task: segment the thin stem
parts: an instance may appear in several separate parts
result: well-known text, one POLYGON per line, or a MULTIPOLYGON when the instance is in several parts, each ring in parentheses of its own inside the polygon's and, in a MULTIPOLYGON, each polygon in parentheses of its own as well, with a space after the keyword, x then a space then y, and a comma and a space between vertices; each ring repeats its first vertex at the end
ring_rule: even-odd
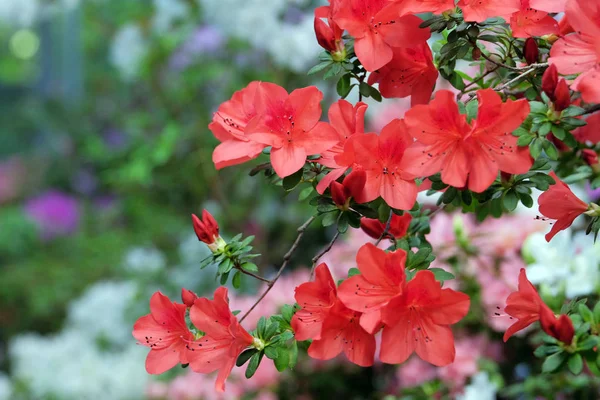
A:
POLYGON ((518 82, 520 80, 535 71, 536 71, 537 67, 533 67, 514 78, 502 85, 494 89, 495 90, 499 92, 500 92, 509 87, 514 83, 518 82))
POLYGON ((587 109, 584 115, 593 113, 599 111, 600 111, 600 104, 597 104, 597 105, 590 107, 592 108, 587 109))
POLYGON ((310 276, 310 280, 312 280, 314 276, 315 269, 320 258, 324 256, 327 252, 329 252, 339 237, 340 236, 340 232, 336 230, 336 232, 332 239, 326 247, 312 259, 312 266, 310 276))
POLYGON ((311 216, 306 222, 297 229, 298 234, 296 238, 288 252, 284 255, 282 264, 274 278, 271 280, 266 282, 267 284, 267 288, 245 314, 241 317, 239 321, 242 322, 254 309, 264 298, 270 291, 282 274, 284 269, 286 268, 290 260, 295 252, 298 248, 301 240, 305 232, 311 223, 315 220, 315 216, 311 216))
POLYGON ((244 274, 252 277, 258 280, 265 282, 270 282, 270 280, 258 275, 251 272, 244 270, 241 266, 237 266, 234 268, 240 271, 240 272, 244 274))

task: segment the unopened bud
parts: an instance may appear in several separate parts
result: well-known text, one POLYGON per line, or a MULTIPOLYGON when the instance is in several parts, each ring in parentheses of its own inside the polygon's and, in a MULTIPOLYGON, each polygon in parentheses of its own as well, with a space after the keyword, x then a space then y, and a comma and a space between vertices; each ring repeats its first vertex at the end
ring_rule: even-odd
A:
POLYGON ((195 293, 187 289, 183 288, 182 287, 181 299, 182 297, 182 302, 188 307, 192 307, 195 301, 198 297, 195 293))
POLYGON ((569 107, 571 103, 570 92, 568 85, 564 79, 560 79, 556 87, 554 94, 554 106, 555 110, 560 112, 569 107))
POLYGON ((530 37, 525 42, 523 52, 525 59, 529 65, 537 63, 539 59, 539 49, 537 43, 535 39, 530 37))
POLYGON ((555 91, 557 87, 558 83, 558 72, 556 67, 553 63, 544 73, 542 77, 542 89, 549 98, 554 101, 555 99, 555 91))

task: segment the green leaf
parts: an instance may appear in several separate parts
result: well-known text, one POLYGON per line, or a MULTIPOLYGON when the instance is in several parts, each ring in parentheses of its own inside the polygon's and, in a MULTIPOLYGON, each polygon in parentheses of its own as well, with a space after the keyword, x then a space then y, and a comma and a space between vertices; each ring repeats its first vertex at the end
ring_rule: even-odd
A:
POLYGON ((310 186, 301 190, 298 197, 298 200, 301 202, 305 200, 313 193, 314 189, 312 186, 310 186))
POLYGON ((515 131, 512 132, 513 136, 520 137, 526 135, 530 135, 530 131, 522 127, 520 127, 515 130, 515 131))
POLYGON ((561 127, 553 124, 551 130, 553 134, 556 138, 560 140, 564 140, 567 134, 567 131, 561 127))
POLYGON ((450 75, 450 76, 448 80, 451 84, 454 87, 458 90, 462 91, 465 87, 464 81, 462 77, 458 74, 454 72, 450 75))
POLYGON ((600 341, 600 338, 596 336, 590 336, 588 337, 582 341, 578 342, 577 346, 577 350, 584 351, 592 349, 598 345, 600 341))
POLYGON ((234 275, 232 279, 232 284, 235 289, 239 289, 241 286, 241 281, 242 273, 239 271, 237 271, 234 275))
POLYGON ((530 110, 531 113, 544 114, 544 115, 547 113, 548 109, 547 105, 541 102, 535 101, 531 101, 533 102, 529 102, 530 110))
POLYGON ((520 146, 527 146, 532 142, 535 137, 528 132, 526 133, 528 134, 524 134, 519 137, 517 141, 517 145, 520 146))
POLYGON ((535 349, 534 354, 536 357, 541 358, 556 353, 557 351, 561 351, 560 347, 556 345, 550 345, 544 344, 535 349))
POLYGON ((576 353, 576 354, 571 355, 571 356, 568 361, 568 367, 571 372, 575 375, 577 375, 581 373, 583 368, 583 360, 581 354, 576 353))
POLYGON ((543 143, 543 140, 539 138, 535 138, 532 142, 530 146, 530 150, 531 156, 535 159, 539 158, 540 154, 541 155, 543 143))
POLYGON ((266 357, 272 360, 275 360, 278 356, 278 348, 273 346, 268 346, 264 348, 265 355, 266 357))
POLYGON ((348 230, 349 224, 347 213, 342 213, 339 218, 338 220, 337 227, 338 232, 342 234, 346 232, 348 230))
POLYGON ((543 147, 544 151, 549 158, 553 160, 557 160, 559 156, 558 150, 552 141, 546 140, 543 142, 543 147))
POLYGON ((550 373, 556 371, 563 363, 566 359, 567 355, 565 352, 558 352, 546 358, 543 363, 542 368, 542 372, 546 373, 550 373))
POLYGON ((478 108, 479 104, 477 99, 474 99, 466 103, 466 111, 467 117, 469 122, 476 119, 478 114, 478 108))
POLYGON ((325 227, 330 226, 336 223, 338 219, 340 212, 338 211, 333 211, 327 213, 323 215, 322 224, 325 227))
POLYGON ((263 352, 256 352, 250 359, 250 361, 246 370, 245 375, 247 379, 250 379, 255 373, 260 364, 261 361, 264 354, 263 352))
POLYGON ((250 262, 246 262, 241 265, 241 268, 249 272, 258 272, 258 266, 255 264, 250 262))
POLYGON ((567 124, 573 127, 581 127, 587 125, 587 124, 586 120, 576 118, 572 118, 566 117, 568 118, 563 118, 561 119, 562 123, 567 124))
POLYGON ((298 346, 296 341, 293 341, 290 347, 289 354, 289 369, 293 369, 297 363, 298 357, 298 346))
POLYGON ((294 314, 294 307, 291 306, 287 304, 286 304, 282 307, 281 311, 283 318, 288 322, 290 322, 294 314))
POLYGON ((570 106, 561 112, 561 118, 568 117, 575 117, 583 115, 586 113, 586 109, 573 105, 570 106))
POLYGON ((594 316, 592 311, 585 304, 581 303, 580 302, 578 309, 583 321, 593 323, 594 319, 594 316))
POLYGON ((264 339, 265 337, 266 330, 267 326, 267 321, 265 317, 263 315, 259 320, 257 324, 257 333, 259 337, 259 338, 264 339))
POLYGON ((295 173, 284 178, 283 179, 283 188, 287 191, 291 191, 301 182, 303 175, 304 172, 303 167, 296 172, 295 173))
POLYGON ((433 272, 436 280, 442 282, 450 280, 455 279, 455 276, 451 273, 440 268, 430 268, 429 271, 433 272))
POLYGON ((349 278, 356 275, 360 275, 361 273, 359 269, 357 268, 350 268, 350 270, 348 272, 348 276, 349 278))
POLYGON ((265 334, 264 339, 267 341, 271 339, 277 332, 278 328, 278 324, 273 322, 270 322, 270 320, 265 331, 265 334))
POLYGON ((257 353, 259 353, 257 349, 251 348, 253 349, 248 349, 242 352, 239 356, 236 361, 236 366, 240 367, 244 365, 251 357, 257 353))
POLYGON ((220 264, 218 269, 218 273, 220 274, 224 274, 230 272, 233 267, 234 264, 230 258, 225 258, 220 264))
POLYGON ((510 189, 511 190, 506 191, 503 197, 503 203, 504 207, 507 211, 511 212, 515 210, 518 204, 519 199, 517 194, 514 190, 510 189))
POLYGON ((359 92, 362 96, 366 97, 370 97, 370 93, 371 89, 370 85, 364 82, 361 82, 359 86, 359 92))
POLYGON ((277 357, 274 361, 276 367, 279 372, 281 372, 288 368, 288 367, 290 363, 290 358, 289 351, 285 348, 281 347, 277 347, 277 357))
POLYGON ((351 84, 351 74, 346 74, 342 76, 341 76, 337 83, 337 92, 339 96, 343 99, 347 97, 350 92, 352 87, 351 84))
POLYGON ((325 61, 312 67, 308 72, 307 75, 312 75, 317 73, 327 68, 333 64, 333 61, 329 60, 331 61, 325 61))
POLYGON ((519 198, 521 201, 521 202, 525 207, 530 208, 532 207, 534 203, 533 199, 529 194, 525 193, 518 193, 519 198))
POLYGON ((375 101, 380 102, 382 101, 382 97, 379 91, 375 87, 371 86, 368 87, 370 88, 369 91, 370 97, 374 99, 375 101))
POLYGON ((593 312, 594 316, 594 320, 599 322, 600 324, 600 300, 599 303, 598 301, 594 307, 593 312))

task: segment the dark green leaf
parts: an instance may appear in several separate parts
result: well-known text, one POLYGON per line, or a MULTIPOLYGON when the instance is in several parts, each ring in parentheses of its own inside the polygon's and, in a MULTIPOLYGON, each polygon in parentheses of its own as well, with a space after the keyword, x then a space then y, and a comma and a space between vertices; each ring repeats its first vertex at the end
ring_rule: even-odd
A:
POLYGON ((329 60, 331 61, 325 61, 321 63, 316 65, 309 70, 307 74, 308 75, 312 75, 321 71, 327 68, 333 64, 333 61, 329 60))
POLYGON ((539 158, 540 154, 541 155, 543 143, 543 140, 539 138, 535 138, 532 142, 530 146, 530 150, 531 156, 535 159, 539 158))
POLYGON ((288 349, 282 347, 278 347, 277 350, 277 358, 273 361, 275 361, 275 365, 278 371, 281 372, 288 368, 290 363, 290 360, 289 353, 288 349))
POLYGON ((342 98, 346 98, 350 92, 351 90, 351 74, 346 74, 342 76, 341 76, 337 83, 337 91, 338 95, 342 98))
POLYGON ((518 204, 519 199, 517 194, 514 190, 510 189, 511 190, 506 191, 503 197, 503 203, 504 207, 507 211, 511 212, 515 210, 518 204))
POLYGON ((242 263, 241 268, 249 272, 258 272, 258 268, 256 264, 248 262, 247 262, 243 264, 242 263))
POLYGON ((283 179, 283 187, 286 191, 290 191, 294 189, 301 181, 303 176, 304 171, 302 167, 301 169, 296 172, 295 173, 284 178, 283 179))
POLYGON ((265 336, 267 325, 267 321, 265 317, 263 315, 259 320, 257 324, 257 333, 260 338, 264 340, 265 336))
POLYGON ((275 360, 278 356, 278 348, 273 346, 267 346, 266 348, 265 346, 264 352, 266 357, 272 360, 275 360))
POLYGON ((341 212, 337 211, 333 211, 327 213, 323 215, 322 224, 325 227, 330 226, 336 223, 341 212))
POLYGON ((252 356, 258 352, 258 350, 253 348, 252 349, 248 349, 242 352, 237 359, 236 364, 236 366, 240 367, 244 365, 252 356))
POLYGON ((246 370, 245 375, 247 379, 250 379, 255 373, 260 364, 261 361, 264 354, 263 352, 256 352, 250 359, 250 361, 246 370))
POLYGON ((571 372, 576 375, 578 375, 582 372, 583 366, 583 360, 581 355, 577 353, 572 355, 571 356, 568 361, 568 367, 571 372))
POLYGON ((241 286, 241 281, 242 273, 239 271, 237 271, 234 275, 232 279, 232 284, 234 288, 239 289, 241 286))
POLYGON ((542 368, 542 372, 546 373, 550 373, 556 371, 563 363, 566 359, 567 355, 565 352, 558 352, 551 355, 545 359, 542 368))
POLYGON ((532 142, 535 137, 527 132, 527 134, 524 134, 519 137, 517 141, 517 145, 520 146, 527 146, 532 142))
POLYGON ((543 142, 543 147, 544 151, 549 158, 553 160, 557 160, 559 156, 558 150, 555 145, 551 142, 547 140, 543 142))
POLYGON ((449 280, 455 279, 455 276, 451 273, 440 268, 430 268, 429 271, 433 272, 437 281, 443 282, 449 280))

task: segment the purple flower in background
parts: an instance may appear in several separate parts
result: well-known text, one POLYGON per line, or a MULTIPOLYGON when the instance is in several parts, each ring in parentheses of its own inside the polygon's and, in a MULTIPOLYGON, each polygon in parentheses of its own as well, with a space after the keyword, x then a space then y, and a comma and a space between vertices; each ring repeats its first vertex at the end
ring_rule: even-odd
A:
POLYGON ((213 54, 219 51, 225 45, 225 38, 219 29, 213 26, 209 25, 197 28, 179 48, 172 57, 170 61, 171 68, 177 71, 187 68, 198 56, 206 54, 213 54))
POLYGON ((104 142, 109 149, 114 150, 120 150, 124 148, 128 143, 128 138, 123 132, 116 130, 109 130, 102 135, 104 142))
POLYGON ((75 198, 61 192, 55 191, 48 191, 41 195, 27 201, 24 207, 26 213, 37 225, 43 240, 50 240, 57 237, 72 234, 78 229, 80 217, 80 212, 78 202, 75 198))
POLYGON ((592 189, 589 183, 586 183, 586 192, 590 199, 595 202, 596 201, 599 199, 600 199, 600 188, 596 189, 592 189))

